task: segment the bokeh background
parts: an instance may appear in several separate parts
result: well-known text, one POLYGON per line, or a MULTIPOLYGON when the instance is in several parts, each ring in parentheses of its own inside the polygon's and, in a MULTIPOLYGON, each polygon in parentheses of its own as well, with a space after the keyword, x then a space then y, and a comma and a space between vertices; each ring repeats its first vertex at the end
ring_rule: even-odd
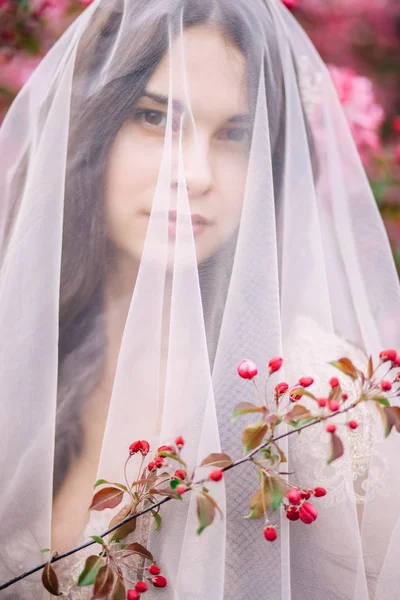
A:
MULTIPOLYGON (((329 68, 387 229, 397 267, 400 275, 400 0, 281 0, 307 31, 329 68)), ((0 0, 0 122, 4 117, 13 99, 47 51, 78 14, 83 11, 92 0, 0 0)))

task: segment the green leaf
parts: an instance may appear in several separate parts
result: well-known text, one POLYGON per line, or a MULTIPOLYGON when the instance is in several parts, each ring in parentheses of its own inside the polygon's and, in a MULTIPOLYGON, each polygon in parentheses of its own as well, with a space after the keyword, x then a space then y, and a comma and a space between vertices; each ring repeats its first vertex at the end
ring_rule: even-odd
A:
POLYGON ((93 487, 94 487, 94 489, 99 486, 104 484, 108 484, 118 488, 125 491, 128 491, 128 489, 125 485, 117 483, 112 483, 104 479, 100 479, 96 481, 93 487))
POLYGON ((197 496, 197 513, 199 524, 199 526, 197 530, 197 534, 200 535, 207 526, 211 525, 215 517, 215 507, 209 500, 204 494, 197 496))
POLYGON ((104 560, 100 557, 96 555, 90 555, 86 560, 84 568, 80 574, 78 580, 78 586, 83 587, 94 584, 97 574, 100 568, 105 565, 104 560))
POLYGON ((370 399, 380 404, 383 406, 390 406, 390 403, 386 397, 374 397, 370 399))
POLYGON ((119 578, 121 577, 117 577, 117 580, 115 585, 111 596, 111 600, 126 600, 126 590, 123 581, 119 578))
POLYGON ((125 546, 124 551, 124 558, 133 554, 137 554, 143 557, 148 559, 153 562, 154 560, 152 553, 148 550, 142 545, 139 543, 135 542, 129 544, 125 546))
POLYGON ((233 462, 230 456, 224 453, 212 453, 205 458, 201 463, 200 466, 215 466, 221 469, 229 466, 233 464, 233 462))
POLYGON ((271 497, 271 508, 274 513, 279 507, 286 493, 287 489, 287 485, 282 478, 275 474, 271 473, 266 480, 267 485, 268 485, 271 497))
POLYGON ((155 529, 158 530, 160 529, 162 522, 162 517, 155 511, 151 511, 154 518, 155 524, 155 529))
POLYGON ((103 546, 104 546, 105 543, 103 539, 101 538, 103 537, 97 536, 91 536, 92 539, 103 546))
POLYGON ((255 492, 250 501, 250 513, 244 518, 252 519, 256 519, 260 518, 264 515, 266 511, 271 505, 271 496, 268 485, 267 485, 264 476, 263 479, 263 483, 257 491, 255 492))
POLYGON ((344 448, 343 444, 341 440, 336 434, 337 433, 332 433, 331 435, 330 433, 331 439, 331 451, 330 456, 327 462, 330 464, 337 459, 341 457, 344 453, 344 448))
POLYGON ((332 361, 328 364, 330 364, 338 369, 343 373, 352 378, 350 379, 356 380, 358 376, 358 371, 354 365, 351 360, 345 357, 341 357, 338 361, 332 361))
POLYGON ((177 479, 174 479, 170 481, 170 486, 172 490, 175 490, 178 485, 182 483, 183 482, 177 479))
POLYGON ((46 549, 41 549, 40 552, 42 553, 51 552, 51 549, 45 548, 46 549))
POLYGON ((186 469, 186 463, 177 455, 173 453, 165 451, 158 453, 158 456, 170 458, 178 462, 184 466, 185 466, 186 469))
POLYGON ((107 508, 114 508, 120 504, 123 498, 124 493, 125 492, 115 487, 108 487, 102 489, 94 495, 89 510, 101 511, 107 508))
POLYGON ((57 576, 49 561, 44 568, 42 574, 42 581, 43 585, 47 591, 51 594, 55 596, 61 596, 62 594, 59 588, 59 584, 57 576))
POLYGON ((106 598, 112 590, 114 581, 114 573, 112 569, 107 565, 100 568, 95 579, 92 600, 106 598))
POLYGON ((245 428, 242 433, 242 443, 244 447, 244 451, 245 453, 255 448, 261 444, 268 429, 268 424, 261 420, 260 422, 250 425, 245 428))
POLYGON ((257 406, 250 402, 241 402, 235 407, 232 413, 232 420, 234 420, 238 417, 245 414, 254 413, 263 413, 268 412, 267 406, 257 406))

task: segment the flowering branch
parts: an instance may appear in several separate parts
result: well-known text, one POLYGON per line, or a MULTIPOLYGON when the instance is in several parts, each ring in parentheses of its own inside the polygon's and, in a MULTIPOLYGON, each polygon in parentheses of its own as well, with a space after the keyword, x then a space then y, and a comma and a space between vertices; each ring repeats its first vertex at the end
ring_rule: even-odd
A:
MULTIPOLYGON (((206 487, 208 481, 221 481, 225 472, 247 462, 252 462, 258 471, 260 487, 251 497, 249 519, 265 517, 264 538, 272 543, 277 537, 277 529, 270 524, 267 511, 274 511, 283 506, 289 520, 310 524, 319 516, 316 507, 308 501, 312 495, 317 498, 326 495, 326 490, 320 486, 312 489, 294 487, 282 477, 281 464, 287 460, 278 443, 282 439, 322 422, 355 409, 361 402, 374 401, 384 421, 386 437, 394 426, 400 432, 400 408, 390 405, 388 397, 399 396, 400 371, 391 382, 388 378, 392 369, 400 367, 400 356, 394 349, 381 352, 379 366, 374 370, 371 357, 366 374, 357 369, 347 357, 330 363, 350 379, 355 397, 351 402, 336 377, 330 378, 330 394, 325 398, 317 397, 308 390, 313 383, 312 377, 302 377, 291 389, 285 381, 275 385, 273 399, 263 398, 254 379, 258 372, 257 365, 249 360, 242 361, 238 367, 239 376, 252 382, 262 403, 241 402, 233 411, 233 419, 248 413, 260 413, 259 421, 249 425, 241 432, 245 455, 235 462, 225 453, 211 454, 199 465, 216 467, 205 478, 194 480, 195 471, 188 477, 186 464, 180 455, 185 442, 181 436, 177 437, 174 445, 165 445, 158 448, 156 457, 145 466, 145 460, 150 450, 148 442, 142 439, 132 443, 124 469, 125 484, 111 483, 105 480, 97 480, 94 488, 102 487, 94 495, 90 509, 98 511, 118 506, 126 493, 130 500, 110 522, 109 527, 101 536, 93 536, 91 540, 60 555, 54 553, 49 561, 26 572, 0 586, 2 590, 43 568, 42 582, 52 595, 61 595, 57 576, 51 565, 56 562, 96 543, 102 546, 101 554, 89 556, 78 581, 78 586, 94 585, 94 598, 106 598, 111 592, 113 599, 137 600, 148 588, 145 578, 155 587, 165 587, 167 583, 149 550, 137 542, 121 543, 130 533, 135 531, 137 519, 147 513, 152 513, 157 529, 161 526, 160 507, 173 499, 181 499, 183 494, 193 490, 197 493, 198 535, 212 523, 219 508, 206 487), (127 469, 129 461, 137 454, 141 454, 141 463, 136 481, 130 487, 127 469), (314 400, 319 413, 315 414, 298 403, 304 396, 314 400), (276 427, 282 423, 290 425, 293 429, 279 435, 275 434, 276 427), (383 363, 388 367, 383 379, 378 378, 377 371, 383 363), (180 466, 172 473, 168 471, 175 461, 180 466), (125 583, 135 586, 126 594, 125 583), (130 579, 132 572, 136 573, 135 582, 130 579), (124 573, 123 568, 129 569, 129 577, 124 573), (164 470, 159 476, 155 473, 160 469, 164 470), (111 535, 109 542, 103 539, 111 535), (146 567, 146 559, 152 563, 146 567), (134 565, 129 559, 137 560, 134 565), (258 453, 263 458, 255 458, 258 453)), ((344 454, 343 443, 336 433, 336 423, 327 423, 326 428, 331 440, 331 453, 327 463, 332 462, 344 454)), ((269 377, 281 368, 283 360, 279 357, 269 360, 269 377)), ((347 422, 349 429, 357 429, 358 423, 354 419, 347 422)))

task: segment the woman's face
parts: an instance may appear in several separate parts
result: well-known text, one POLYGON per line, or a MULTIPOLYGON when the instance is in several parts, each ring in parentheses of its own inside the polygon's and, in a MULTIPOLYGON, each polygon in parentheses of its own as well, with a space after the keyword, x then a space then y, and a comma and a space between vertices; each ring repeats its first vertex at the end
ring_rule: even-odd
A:
POLYGON ((186 186, 198 264, 210 257, 235 231, 239 223, 245 186, 251 131, 251 127, 245 81, 245 60, 241 52, 216 29, 202 26, 186 30, 182 39, 177 39, 157 67, 132 111, 131 118, 124 123, 112 145, 108 163, 106 185, 106 209, 109 237, 118 251, 140 263, 162 159, 167 119, 167 106, 170 81, 170 64, 173 68, 171 192, 169 200, 168 243, 173 249, 175 237, 175 210, 177 205, 179 141, 181 128, 181 146, 186 186))

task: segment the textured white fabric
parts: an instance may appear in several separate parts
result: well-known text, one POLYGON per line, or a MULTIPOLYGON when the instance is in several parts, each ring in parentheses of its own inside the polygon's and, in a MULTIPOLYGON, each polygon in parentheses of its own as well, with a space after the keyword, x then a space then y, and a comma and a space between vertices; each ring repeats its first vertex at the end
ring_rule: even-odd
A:
MULTIPOLYGON (((129 443, 146 438, 153 447, 184 435, 184 458, 191 466, 219 449, 240 458, 242 420, 231 423, 232 408, 240 401, 251 398, 251 389, 235 374, 238 363, 246 356, 258 362, 262 379, 270 357, 283 354, 286 364, 270 385, 284 379, 293 384, 300 375, 314 375, 321 394, 334 370, 325 364, 345 353, 362 367, 367 352, 375 356, 384 347, 400 347, 400 291, 387 237, 328 72, 304 32, 278 0, 95 0, 55 45, 14 102, 0 131, 0 331, 1 473, 0 534, 0 579, 5 580, 42 561, 41 549, 51 546, 51 527, 58 523, 77 541, 103 529, 106 514, 94 515, 88 523, 80 491, 92 485, 85 475, 121 482, 129 443)), ((280 533, 276 544, 265 543, 261 522, 243 519, 258 481, 249 464, 234 470, 211 489, 225 516, 197 537, 194 497, 163 507, 164 522, 160 531, 151 530, 148 543, 170 584, 162 593, 164 600, 307 600, 396 600, 400 582, 394 563, 400 546, 398 440, 394 433, 384 441, 377 416, 368 409, 361 412, 359 431, 344 433, 347 456, 326 469, 326 434, 317 427, 283 444, 296 480, 309 487, 326 484, 329 494, 320 504, 320 518, 310 527, 272 515, 280 533)), ((2 598, 27 600, 47 597, 37 575, 0 593, 2 598)), ((86 591, 71 589, 67 598, 85 598, 86 591)), ((146 592, 148 600, 159 598, 160 589, 146 592)))

